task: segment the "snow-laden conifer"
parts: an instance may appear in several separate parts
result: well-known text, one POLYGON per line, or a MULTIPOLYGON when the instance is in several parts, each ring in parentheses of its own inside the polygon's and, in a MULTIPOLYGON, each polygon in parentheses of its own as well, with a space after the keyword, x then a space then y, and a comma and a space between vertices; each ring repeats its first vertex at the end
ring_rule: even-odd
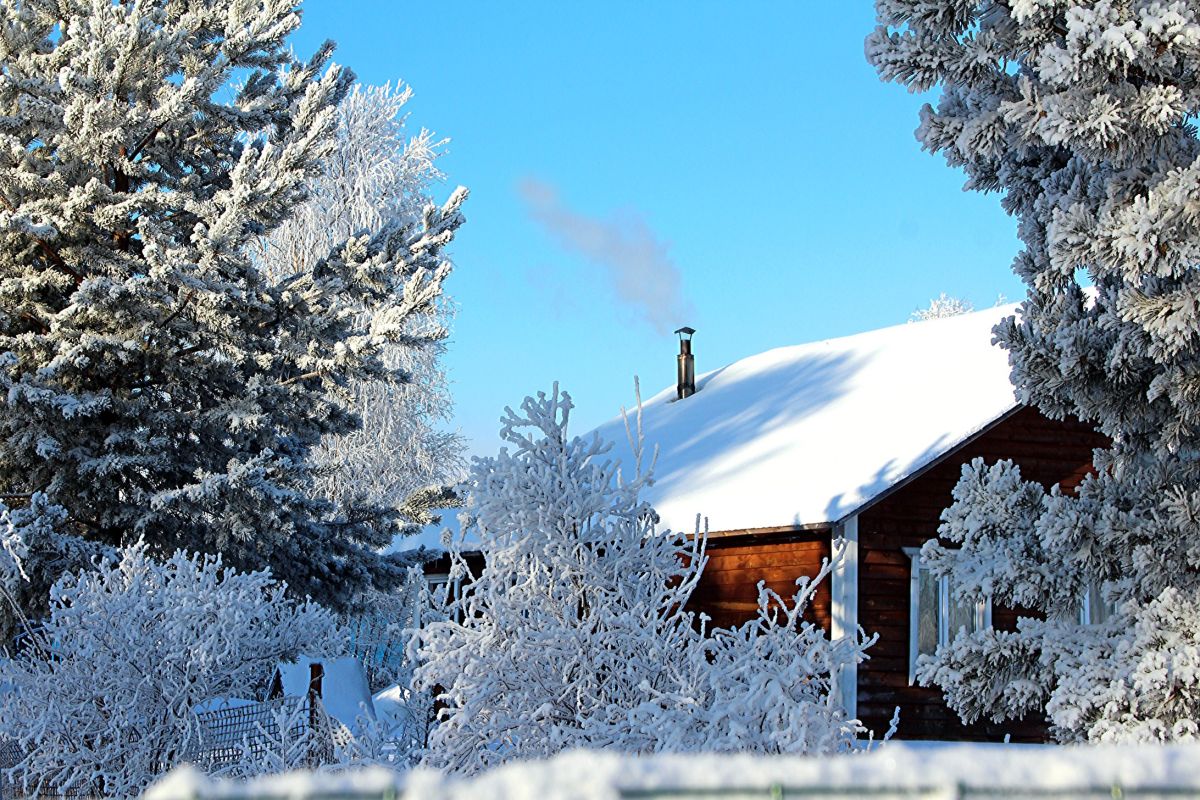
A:
POLYGON ((475 575, 455 550, 449 620, 429 625, 420 635, 416 688, 440 691, 441 721, 432 729, 426 763, 471 772, 514 758, 545 756, 570 747, 610 748, 634 752, 721 750, 824 752, 849 749, 862 726, 844 715, 831 690, 842 667, 861 661, 871 640, 861 632, 831 644, 820 628, 801 618, 815 584, 804 577, 796 596, 787 600, 764 591, 758 617, 735 630, 702 631, 703 621, 685 608, 705 565, 705 535, 687 536, 656 529, 654 511, 638 494, 651 478, 642 468, 640 432, 634 437, 638 463, 623 478, 599 437, 568 437, 570 397, 556 389, 525 400, 519 412, 506 408, 501 436, 513 449, 474 462, 466 488, 465 535, 477 535, 486 566, 475 575))
POLYGON ((37 618, 47 607, 50 587, 58 573, 66 570, 87 568, 94 557, 112 553, 112 549, 62 532, 68 514, 64 509, 50 502, 44 493, 35 493, 22 506, 11 508, 0 501, 0 634, 5 642, 29 635, 37 626, 37 618))
POLYGON ((355 431, 359 415, 344 399, 350 382, 386 377, 394 371, 384 352, 388 344, 423 346, 441 334, 412 325, 436 305, 449 265, 442 252, 460 223, 464 190, 455 191, 443 206, 424 205, 414 219, 362 227, 291 271, 271 272, 258 259, 254 246, 288 220, 306 199, 335 147, 338 109, 353 76, 329 62, 333 45, 324 45, 307 61, 294 56, 286 40, 301 19, 292 0, 150 0, 122 3, 81 0, 17 0, 0 5, 0 383, 5 403, 0 420, 0 489, 12 503, 39 492, 67 513, 60 532, 112 546, 142 537, 160 554, 179 548, 222 553, 228 563, 249 569, 267 564, 296 591, 335 604, 370 585, 400 580, 404 569, 375 555, 395 531, 387 508, 333 504, 315 488, 309 454, 322 438, 355 431))
POLYGON ((967 189, 999 192, 1024 245, 1013 266, 1029 292, 1017 316, 997 326, 997 339, 1009 351, 1018 397, 1054 418, 1070 414, 1095 424, 1114 441, 1111 449, 1097 454, 1095 474, 1071 497, 1025 481, 1013 465, 967 465, 939 534, 956 552, 932 542, 923 553, 938 574, 951 574, 962 595, 1018 605, 1032 611, 1012 632, 985 631, 959 637, 920 673, 943 687, 963 718, 1010 718, 1046 712, 1061 739, 1194 738, 1200 718, 1200 636, 1194 620, 1200 596, 1200 460, 1200 220, 1195 200, 1200 181, 1200 146, 1194 124, 1200 105, 1200 8, 1179 0, 876 0, 880 26, 867 40, 867 55, 882 76, 921 92, 941 85, 941 100, 922 109, 918 140, 967 173, 967 189))
POLYGON ((220 558, 175 553, 163 563, 153 559, 145 543, 137 543, 85 571, 65 574, 52 588, 49 614, 38 631, 12 659, 0 663, 0 736, 17 741, 25 755, 12 773, 16 783, 32 794, 66 791, 121 797, 136 796, 150 781, 204 746, 195 707, 214 698, 263 696, 276 664, 302 653, 338 655, 345 640, 332 614, 309 601, 297 604, 285 597, 285 588, 265 571, 241 573, 225 566, 220 558))

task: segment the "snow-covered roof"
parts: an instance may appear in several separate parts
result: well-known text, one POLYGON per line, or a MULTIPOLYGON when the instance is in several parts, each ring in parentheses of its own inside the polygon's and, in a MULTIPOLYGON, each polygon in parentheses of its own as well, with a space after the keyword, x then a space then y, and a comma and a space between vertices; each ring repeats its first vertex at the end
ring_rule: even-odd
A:
POLYGON ((362 664, 357 658, 350 656, 330 659, 302 656, 294 662, 283 662, 277 667, 284 696, 304 697, 309 689, 311 664, 320 663, 323 667, 322 690, 322 704, 329 715, 352 731, 359 731, 359 718, 374 719, 373 701, 362 664))
MULTIPOLYGON (((698 376, 695 395, 679 402, 674 384, 643 403, 643 427, 647 449, 659 447, 654 484, 642 495, 654 505, 664 525, 675 530, 693 531, 697 513, 706 517, 712 532, 838 522, 1002 417, 1017 405, 1010 379, 1006 352, 991 343, 993 326, 1017 307, 1010 305, 953 317, 899 325, 847 337, 770 350, 698 376)), ((633 463, 623 421, 619 416, 597 429, 625 466, 633 463)), ((702 341, 697 339, 697 358, 703 359, 702 341)))

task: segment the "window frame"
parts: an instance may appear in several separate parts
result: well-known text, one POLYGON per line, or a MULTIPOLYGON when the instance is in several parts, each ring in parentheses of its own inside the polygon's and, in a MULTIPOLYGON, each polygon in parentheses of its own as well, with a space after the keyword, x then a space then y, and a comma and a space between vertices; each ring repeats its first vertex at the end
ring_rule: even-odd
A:
POLYGON ((1116 612, 1115 605, 1104 601, 1100 585, 1090 582, 1084 586, 1081 598, 1079 612, 1079 623, 1083 626, 1093 626, 1105 624, 1116 612), (1093 608, 1093 598, 1099 600, 1099 609, 1093 608), (1099 617, 1093 620, 1093 616, 1099 617))
MULTIPOLYGON (((446 600, 456 602, 461 598, 462 586, 461 578, 451 579, 451 572, 438 572, 436 573, 425 573, 426 585, 431 596, 435 598, 438 590, 442 587, 446 587, 446 600)), ((462 623, 462 608, 456 608, 452 617, 452 621, 462 623)))
MULTIPOLYGON (((903 551, 910 558, 909 615, 909 668, 908 681, 909 685, 916 685, 916 665, 920 654, 920 581, 921 571, 929 569, 922 565, 920 557, 921 548, 904 546, 903 551)), ((949 645, 953 632, 949 631, 950 620, 951 587, 948 575, 937 578, 937 644, 935 650, 949 645)), ((977 601, 973 616, 975 630, 984 630, 992 627, 992 603, 990 599, 977 601)))

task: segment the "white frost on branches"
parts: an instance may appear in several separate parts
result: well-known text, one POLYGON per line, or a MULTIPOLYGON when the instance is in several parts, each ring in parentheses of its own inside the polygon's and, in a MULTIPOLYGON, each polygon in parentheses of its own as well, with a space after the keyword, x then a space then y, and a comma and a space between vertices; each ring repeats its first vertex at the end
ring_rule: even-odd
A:
POLYGON ((152 559, 145 544, 140 542, 86 571, 65 574, 52 588, 50 613, 34 638, 13 659, 0 662, 0 736, 15 740, 26 753, 12 775, 30 793, 53 793, 73 787, 111 796, 133 796, 199 744, 200 731, 193 708, 210 698, 259 696, 266 687, 276 664, 305 652, 337 655, 345 644, 333 616, 310 601, 298 604, 285 598, 285 587, 266 572, 239 573, 223 565, 220 559, 176 553, 163 563, 152 559))
POLYGON ((830 693, 841 667, 863 660, 871 641, 862 633, 830 644, 819 627, 801 619, 816 582, 801 578, 796 596, 787 600, 763 590, 758 617, 737 629, 703 632, 703 622, 685 608, 706 563, 704 534, 691 537, 655 529, 655 513, 638 495, 651 478, 641 470, 640 430, 637 435, 637 471, 624 481, 600 438, 567 438, 571 398, 556 388, 524 401, 519 413, 507 408, 500 436, 514 448, 476 461, 470 474, 465 522, 480 542, 487 566, 474 576, 456 551, 452 578, 462 591, 449 605, 449 620, 428 626, 420 635, 415 688, 440 691, 441 722, 432 729, 426 763, 461 771, 476 771, 515 758, 539 757, 577 746, 640 752, 750 749, 771 752, 829 752, 849 749, 862 725, 846 717, 830 693))
MULTIPOLYGON (((259 246, 320 191, 324 168, 346 180, 342 194, 373 190, 379 183, 339 160, 339 123, 398 100, 351 93, 352 73, 331 62, 333 45, 325 42, 305 61, 288 44, 301 19, 294 2, 15 0, 0 5, 0 317, 0 493, 27 496, 40 492, 68 513, 63 532, 109 548, 143 539, 161 556, 177 550, 220 552, 229 564, 248 570, 266 565, 298 593, 340 608, 371 587, 387 589, 404 579, 404 562, 380 555, 396 534, 395 511, 364 498, 328 497, 312 453, 323 441, 359 430, 360 416, 346 389, 356 382, 400 380, 406 365, 395 349, 437 347, 442 286, 452 268, 446 250, 462 221, 466 189, 453 190, 440 205, 400 194, 358 218, 342 218, 289 269, 267 267, 259 246)), ((418 177, 385 176, 419 185, 437 142, 419 136, 400 167, 418 177)), ((362 199, 333 194, 330 201, 364 210, 362 199)))
MULTIPOLYGON (((379 355, 390 371, 382 377, 350 380, 345 388, 348 407, 362 419, 360 429, 325 437, 313 458, 323 468, 316 480, 323 494, 340 501, 359 499, 402 510, 409 524, 426 522, 430 499, 413 493, 458 483, 465 469, 461 437, 438 427, 450 419, 451 399, 440 359, 453 308, 444 294, 426 308, 403 321, 400 342, 384 344, 379 355)), ((321 173, 311 181, 310 197, 262 243, 261 263, 268 272, 283 277, 312 268, 323 253, 364 230, 376 230, 389 225, 415 226, 432 201, 430 189, 444 178, 435 163, 448 141, 424 129, 408 138, 404 108, 413 95, 411 88, 398 86, 366 87, 356 85, 339 104, 332 151, 321 163, 321 173)), ((379 309, 364 303, 359 325, 368 328, 379 309)))
POLYGON ((931 542, 923 552, 937 575, 950 575, 963 597, 991 597, 1031 610, 1014 631, 962 635, 920 669, 921 679, 939 684, 965 720, 1046 714, 1060 740, 1193 740, 1200 728, 1200 458, 1200 148, 1195 121, 1200 113, 1200 7, 1178 0, 876 0, 879 26, 866 40, 867 55, 882 77, 921 92, 941 85, 941 100, 921 110, 917 139, 968 175, 967 189, 999 192, 1024 245, 1013 266, 1029 292, 1019 314, 996 327, 996 339, 1009 351, 1018 398, 1056 419, 1069 414, 1094 424, 1112 439, 1112 447, 1095 455, 1097 474, 1084 480, 1073 497, 1024 480, 1012 463, 967 465, 938 535, 949 548, 931 542), (1087 595, 1112 612, 1083 618, 1087 595))
POLYGON ((927 308, 914 310, 907 321, 914 322, 951 317, 970 312, 974 310, 974 306, 968 301, 955 297, 949 296, 943 292, 937 298, 933 298, 927 308))

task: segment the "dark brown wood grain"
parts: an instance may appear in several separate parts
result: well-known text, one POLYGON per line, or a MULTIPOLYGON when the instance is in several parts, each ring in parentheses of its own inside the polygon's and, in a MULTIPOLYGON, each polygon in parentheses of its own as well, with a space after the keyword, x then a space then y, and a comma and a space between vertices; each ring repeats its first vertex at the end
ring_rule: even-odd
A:
MULTIPOLYGON (((709 615, 714 626, 732 626, 748 620, 756 613, 759 581, 765 581, 768 587, 788 599, 796 592, 795 582, 798 577, 815 575, 819 570, 823 559, 829 557, 830 535, 828 530, 730 536, 710 540, 708 548, 708 564, 687 608, 709 615)), ((828 630, 830 625, 830 588, 827 581, 818 590, 804 617, 828 630)))

